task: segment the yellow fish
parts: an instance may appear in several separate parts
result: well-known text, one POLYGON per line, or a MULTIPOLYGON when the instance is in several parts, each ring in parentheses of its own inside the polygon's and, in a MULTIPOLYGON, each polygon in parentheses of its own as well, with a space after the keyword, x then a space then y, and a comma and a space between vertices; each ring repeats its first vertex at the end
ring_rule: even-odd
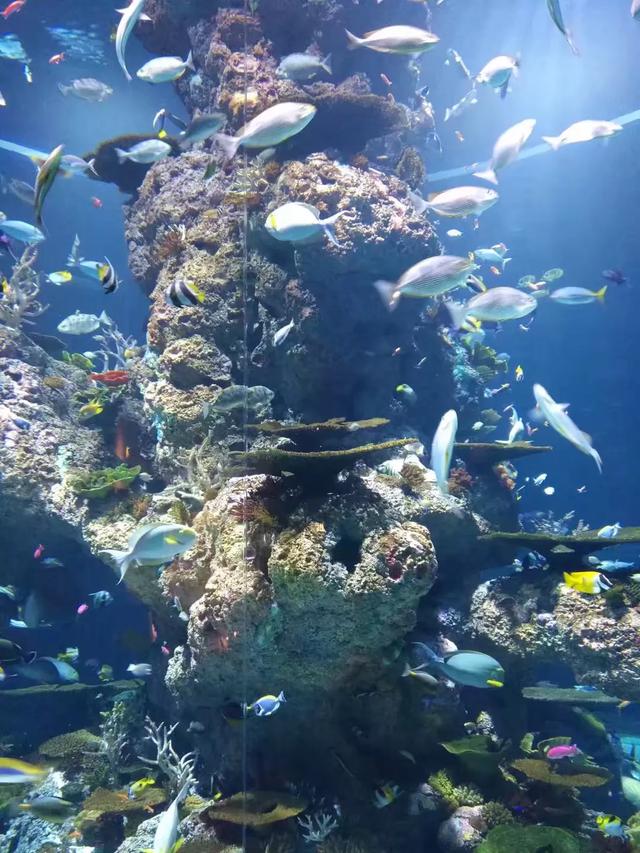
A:
POLYGON ((150 777, 144 777, 132 783, 128 789, 129 798, 135 799, 139 795, 147 788, 156 785, 156 780, 150 777))
POLYGON ((39 781, 48 774, 49 769, 44 767, 34 766, 18 759, 14 759, 6 757, 0 757, 0 784, 16 784, 33 783, 39 781))
POLYGON ((523 380, 524 375, 524 371, 522 367, 523 366, 518 365, 515 369, 515 378, 516 382, 519 382, 523 380))
POLYGON ((82 406, 79 411, 80 418, 90 418, 96 416, 104 411, 104 405, 97 399, 95 399, 90 402, 82 406))
POLYGON ((594 571, 581 571, 583 572, 563 573, 564 581, 568 586, 582 593, 590 594, 594 595, 611 588, 612 584, 602 573, 594 571))

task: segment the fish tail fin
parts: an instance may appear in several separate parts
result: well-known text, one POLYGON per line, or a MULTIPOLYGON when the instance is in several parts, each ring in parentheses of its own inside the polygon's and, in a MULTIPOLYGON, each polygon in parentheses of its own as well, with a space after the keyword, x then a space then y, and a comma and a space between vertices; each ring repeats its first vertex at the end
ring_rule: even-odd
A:
POLYGON ((607 284, 600 289, 601 290, 596 291, 595 295, 598 300, 603 301, 604 301, 605 296, 608 288, 607 284))
POLYGON ((544 142, 546 142, 554 151, 558 150, 561 145, 561 136, 543 136, 542 138, 544 142))
POLYGON ((99 552, 100 556, 104 555, 111 559, 116 565, 120 573, 120 577, 118 583, 122 582, 132 561, 129 551, 123 551, 112 549, 106 549, 99 552))
POLYGON ((362 46, 363 40, 359 38, 352 33, 348 29, 344 29, 348 39, 348 49, 353 50, 358 48, 362 46))
POLYGON ((408 677, 411 673, 411 668, 408 662, 405 662, 403 672, 401 673, 401 677, 408 677))
POLYGON ((120 164, 124 163, 127 159, 127 154, 124 150, 119 148, 115 148, 115 152, 118 159, 118 163, 120 164))
POLYGON ((580 52, 578 48, 573 40, 572 34, 568 31, 566 31, 565 35, 568 44, 574 56, 580 56, 580 52))
POLYGON ((97 170, 95 168, 95 162, 96 162, 95 158, 92 158, 88 163, 88 167, 87 171, 91 172, 97 177, 99 177, 97 170))
POLYGON ((568 574, 569 573, 563 572, 563 579, 565 584, 571 587, 574 587, 574 582, 570 575, 568 574))
POLYGON ((484 180, 496 185, 498 184, 498 178, 496 172, 492 169, 488 169, 484 171, 474 172, 473 176, 482 180, 484 180))
POLYGON ((222 150, 226 159, 229 160, 233 159, 237 151, 240 144, 240 138, 230 136, 223 134, 216 134, 214 137, 215 141, 222 150))
POLYGON ((445 124, 451 118, 452 114, 452 111, 448 106, 445 110, 444 119, 445 124))
POLYGON ((341 211, 323 221, 322 224, 327 237, 335 246, 341 246, 335 234, 334 227, 335 223, 347 212, 341 211))
POLYGON ((286 699, 283 691, 281 691, 277 698, 279 702, 284 703, 286 702, 286 699))
POLYGON ((332 54, 328 53, 323 59, 320 64, 323 69, 330 75, 332 74, 332 54))
POLYGON ((592 456, 597 466, 599 473, 602 473, 602 458, 598 452, 595 448, 591 447, 589 453, 590 456, 592 456))
POLYGON ((61 94, 66 97, 71 90, 72 87, 64 84, 62 83, 58 83, 58 89, 61 94))
POLYGON ((24 663, 26 664, 30 664, 34 662, 35 661, 37 657, 37 653, 36 651, 32 651, 25 655, 24 659, 24 663))
POLYGON ((427 659, 427 664, 438 664, 443 662, 443 659, 430 647, 424 643, 420 642, 413 642, 413 646, 418 646, 427 659))
POLYGON ((466 305, 452 302, 445 302, 445 306, 449 312, 452 324, 456 329, 460 329, 465 321, 467 313, 466 305))
POLYGON ((503 272, 507 263, 508 263, 513 259, 510 257, 503 257, 502 262, 502 266, 503 272))
POLYGON ((190 51, 187 58, 185 62, 186 67, 191 70, 195 72, 196 70, 193 57, 193 52, 191 49, 190 51))
POLYGON ((395 285, 391 282, 383 280, 378 280, 374 282, 374 286, 389 311, 393 311, 397 305, 398 298, 395 293, 395 285))

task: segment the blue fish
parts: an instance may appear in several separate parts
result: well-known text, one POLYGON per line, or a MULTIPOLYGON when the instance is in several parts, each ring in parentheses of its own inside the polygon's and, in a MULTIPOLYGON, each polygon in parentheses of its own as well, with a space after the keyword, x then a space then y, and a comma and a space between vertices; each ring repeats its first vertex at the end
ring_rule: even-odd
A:
POLYGON ((269 716, 276 712, 286 700, 283 691, 278 696, 272 695, 267 695, 260 698, 250 705, 244 707, 247 713, 253 711, 255 715, 260 717, 265 716, 269 716))

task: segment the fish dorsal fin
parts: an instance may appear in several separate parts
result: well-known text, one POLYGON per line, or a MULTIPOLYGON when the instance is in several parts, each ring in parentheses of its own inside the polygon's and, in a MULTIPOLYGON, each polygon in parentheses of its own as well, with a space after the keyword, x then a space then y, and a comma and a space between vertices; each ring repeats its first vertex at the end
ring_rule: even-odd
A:
POLYGON ((302 202, 296 202, 297 206, 306 209, 311 212, 320 220, 320 212, 315 206, 302 202))
POLYGON ((570 406, 570 403, 558 403, 559 408, 564 412, 567 412, 570 406))
POLYGON ((133 549, 141 540, 154 530, 158 530, 160 526, 157 522, 141 526, 133 532, 128 542, 129 549, 133 549))
POLYGON ((582 431, 581 432, 581 433, 583 437, 587 442, 587 443, 591 445, 593 441, 592 436, 586 432, 582 431))

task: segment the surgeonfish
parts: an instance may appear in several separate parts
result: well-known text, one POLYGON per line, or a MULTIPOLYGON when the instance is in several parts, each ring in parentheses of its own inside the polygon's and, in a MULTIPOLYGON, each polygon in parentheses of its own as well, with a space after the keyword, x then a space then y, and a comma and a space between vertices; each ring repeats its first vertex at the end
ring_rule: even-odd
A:
POLYGON ((579 52, 574 42, 570 33, 567 29, 564 23, 562 12, 560 5, 560 0, 547 0, 547 7, 553 22, 557 28, 564 36, 571 50, 574 55, 579 55, 579 52))
POLYGON ((494 145, 492 156, 488 169, 480 172, 473 172, 475 177, 497 184, 498 182, 497 172, 507 167, 517 159, 522 148, 531 136, 536 124, 536 119, 526 119, 509 128, 499 136, 494 145))
POLYGON ((510 287, 495 287, 484 292, 477 294, 462 305, 450 302, 445 303, 452 318, 452 325, 456 328, 460 328, 470 317, 482 322, 500 322, 522 318, 534 312, 538 305, 537 300, 531 295, 510 287))
POLYGON ((46 198, 56 178, 60 168, 64 147, 63 145, 59 145, 51 152, 38 171, 35 186, 35 194, 34 205, 35 221, 38 226, 42 226, 42 209, 46 198))
POLYGON ((180 803, 185 796, 191 783, 190 778, 183 786, 167 809, 162 813, 154 835, 153 846, 149 853, 176 853, 180 843, 176 841, 178 832, 179 814, 179 807, 180 803))
POLYGON ((578 305, 587 304, 598 300, 603 301, 607 291, 607 286, 605 285, 597 291, 593 291, 586 288, 578 287, 563 287, 551 293, 549 298, 558 303, 566 305, 578 305))
POLYGON ((395 25, 368 32, 361 39, 348 30, 345 30, 348 40, 348 48, 352 50, 361 47, 365 47, 377 52, 410 55, 416 55, 424 52, 434 47, 440 40, 438 36, 425 30, 413 26, 403 25, 395 25))
POLYGON ((58 83, 58 90, 64 96, 72 95, 79 99, 93 103, 101 103, 113 94, 114 89, 96 78, 80 78, 72 80, 69 84, 58 83))
POLYGON ((139 79, 149 83, 156 84, 175 81, 181 77, 188 70, 195 71, 192 52, 189 52, 187 59, 183 61, 177 56, 173 56, 157 57, 147 62, 138 70, 136 74, 139 79))
POLYGON ((10 238, 19 242, 32 245, 45 240, 45 234, 37 227, 25 222, 17 220, 5 220, 0 221, 0 231, 5 234, 10 238))
POLYGON ((163 523, 153 523, 136 528, 130 536, 126 550, 107 549, 99 552, 113 560, 120 573, 119 584, 123 580, 129 567, 135 563, 145 565, 161 565, 169 562, 192 547, 196 543, 197 533, 191 528, 183 525, 163 523))
POLYGON ((152 20, 142 12, 145 0, 131 0, 129 6, 124 9, 117 11, 122 15, 116 31, 115 48, 118 61, 128 81, 132 81, 132 77, 128 71, 125 59, 125 53, 128 40, 134 28, 139 20, 148 21, 152 20))
POLYGON ((536 410, 550 426, 582 452, 593 458, 600 473, 602 469, 602 460, 599 454, 593 446, 591 437, 579 429, 567 413, 568 404, 557 403, 542 385, 536 383, 533 387, 534 396, 536 401, 536 410))
POLYGON ((258 699, 250 705, 245 706, 245 713, 253 711, 255 715, 259 717, 266 716, 270 716, 277 711, 286 700, 282 690, 278 696, 272 695, 266 695, 258 699))
POLYGON ((411 200, 419 213, 429 211, 445 217, 462 217, 473 216, 478 217, 498 201, 500 195, 494 190, 486 187, 460 186, 429 195, 426 201, 418 196, 412 195, 411 200))
POLYGON ((216 133, 215 140, 222 149, 227 160, 232 159, 240 146, 248 148, 267 148, 276 145, 297 134, 305 128, 316 114, 316 107, 310 104, 291 102, 284 102, 270 107, 253 118, 232 137, 216 133))
POLYGON ((503 99, 506 97, 510 80, 512 76, 516 76, 518 72, 520 64, 519 58, 507 55, 499 55, 490 60, 481 70, 475 78, 475 83, 487 85, 497 91, 503 99))
POLYGON ((19 804, 17 808, 22 811, 30 812, 36 817, 52 823, 59 824, 64 823, 73 811, 75 807, 73 803, 59 797, 51 796, 39 796, 19 804))
POLYGON ((591 141, 598 138, 605 138, 610 137, 622 131, 623 129, 622 125, 610 121, 600 120, 582 120, 571 125, 567 128, 558 136, 543 136, 542 138, 553 150, 557 150, 561 147, 566 145, 587 142, 591 141))
POLYGON ((621 523, 616 523, 611 525, 607 525, 603 527, 597 532, 597 537, 607 539, 612 539, 617 537, 621 529, 621 523))
POLYGON ((467 93, 457 102, 453 106, 445 108, 444 122, 448 122, 451 118, 456 118, 463 114, 470 106, 474 106, 478 103, 477 90, 474 88, 467 93))
POLYGON ((126 151, 120 148, 115 148, 116 155, 120 164, 129 161, 140 164, 149 164, 157 162, 170 154, 172 150, 171 145, 159 139, 150 139, 139 142, 126 151))
POLYGON ((395 283, 382 280, 374 281, 374 286, 389 309, 393 310, 402 296, 425 298, 439 295, 465 284, 471 273, 479 267, 472 258, 449 255, 438 255, 426 259, 415 264, 403 273, 395 283))
POLYGON ((6 757, 0 757, 0 784, 33 784, 42 780, 49 772, 48 768, 32 765, 18 759, 6 757))
POLYGON ((506 257, 508 250, 506 244, 500 243, 494 245, 489 248, 483 248, 477 249, 472 253, 475 260, 496 265, 500 264, 503 271, 506 264, 512 260, 510 257, 506 257))
POLYGON ((439 489, 444 494, 448 494, 448 477, 458 425, 458 418, 455 410, 449 410, 442 416, 434 435, 431 448, 431 467, 435 473, 439 489))
POLYGON ((331 58, 331 53, 323 58, 310 53, 292 53, 282 59, 276 71, 278 77, 285 78, 294 81, 304 82, 313 78, 321 71, 329 75, 332 75, 331 58))
POLYGON ((486 654, 474 651, 457 650, 440 657, 431 648, 423 643, 414 643, 426 657, 425 666, 431 666, 437 669, 452 681, 459 684, 481 688, 500 687, 504 685, 505 672, 502 666, 497 660, 486 654))
POLYGON ((222 113, 217 112, 202 114, 194 118, 184 129, 180 135, 179 143, 181 148, 209 138, 219 131, 226 121, 226 116, 222 113))
POLYGON ((29 680, 42 684, 70 684, 79 682, 79 674, 72 666, 64 661, 45 656, 36 658, 33 662, 25 664, 16 664, 15 668, 19 675, 29 680))
POLYGON ((582 572, 563 573, 564 582, 573 589, 579 592, 594 595, 612 588, 611 582, 600 572, 592 571, 580 571, 582 572))
POLYGON ((333 229, 335 224, 346 212, 342 211, 321 220, 320 210, 311 205, 299 202, 291 202, 280 206, 269 214, 265 222, 265 227, 271 236, 280 241, 295 242, 311 239, 323 234, 335 245, 339 245, 333 229))
POLYGON ((8 639, 0 638, 0 663, 5 664, 23 663, 30 664, 37 656, 37 652, 26 652, 16 643, 8 639))

